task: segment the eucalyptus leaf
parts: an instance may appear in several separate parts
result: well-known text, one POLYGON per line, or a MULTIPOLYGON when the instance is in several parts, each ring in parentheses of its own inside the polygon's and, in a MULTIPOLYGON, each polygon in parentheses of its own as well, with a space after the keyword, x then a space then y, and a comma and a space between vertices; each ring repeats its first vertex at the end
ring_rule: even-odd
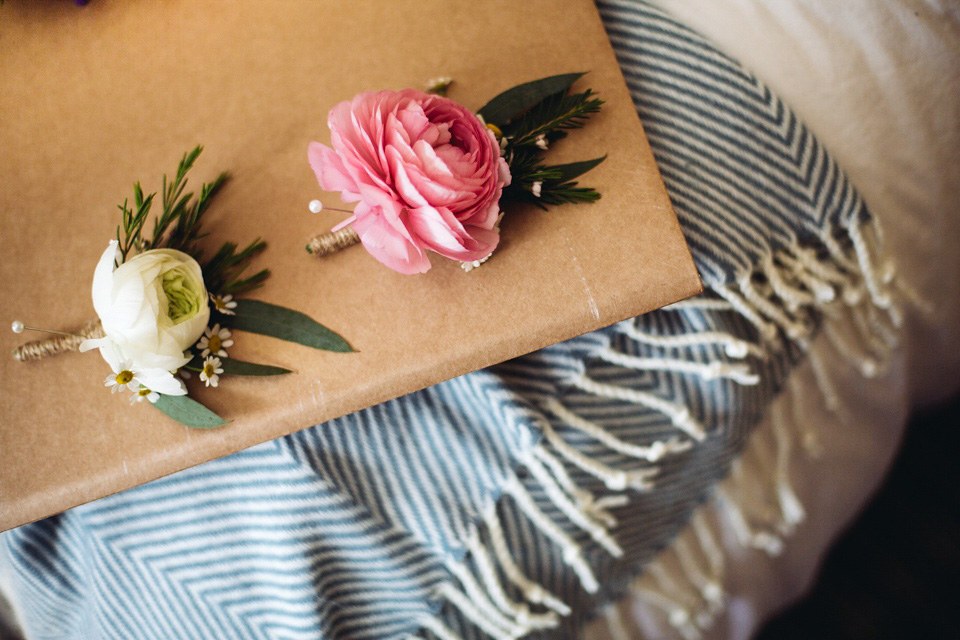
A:
POLYGON ((583 76, 585 72, 580 72, 551 76, 521 84, 503 92, 491 100, 478 111, 487 123, 494 124, 501 127, 548 97, 567 90, 576 80, 583 76))
POLYGON ((159 399, 153 406, 171 418, 189 427, 206 429, 219 427, 228 423, 210 409, 184 395, 182 396, 160 395, 159 399))
POLYGON ((300 312, 260 301, 242 299, 238 301, 234 316, 223 316, 221 323, 233 329, 265 335, 323 350, 338 352, 353 352, 352 347, 339 335, 300 312))
MULTIPOLYGON (((258 364, 227 357, 229 358, 221 358, 221 363, 220 368, 224 369, 222 375, 253 376, 267 376, 282 375, 292 373, 292 370, 276 366, 258 364)), ((191 371, 200 372, 203 368, 204 359, 199 355, 195 355, 191 361, 184 367, 191 371)))
POLYGON ((564 183, 574 179, 594 168, 606 159, 607 155, 589 160, 559 165, 551 165, 546 168, 560 173, 558 178, 550 178, 552 182, 564 183))
POLYGON ((284 375, 293 372, 288 369, 276 366, 260 364, 237 360, 232 358, 221 358, 221 366, 224 375, 251 376, 267 376, 284 375))

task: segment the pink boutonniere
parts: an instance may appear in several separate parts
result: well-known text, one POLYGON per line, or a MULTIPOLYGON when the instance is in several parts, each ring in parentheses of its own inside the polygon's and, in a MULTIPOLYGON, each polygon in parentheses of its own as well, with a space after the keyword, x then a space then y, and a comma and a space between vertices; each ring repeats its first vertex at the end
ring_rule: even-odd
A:
MULTIPOLYGON (((600 197, 594 189, 577 187, 573 179, 600 163, 605 157, 578 163, 548 166, 540 162, 550 143, 582 125, 603 104, 589 91, 572 94, 567 92, 580 73, 546 78, 508 89, 475 113, 443 95, 450 81, 434 81, 431 94, 415 89, 367 91, 334 106, 328 117, 332 146, 311 142, 307 157, 323 190, 338 192, 344 203, 355 203, 354 210, 338 209, 351 215, 328 233, 313 238, 306 250, 322 256, 358 242, 379 262, 402 274, 425 273, 431 266, 427 251, 461 262, 467 271, 487 260, 498 245, 503 200, 523 200, 541 207, 568 202, 591 202, 600 197)), ((309 208, 316 213, 325 208, 315 199, 309 208)))

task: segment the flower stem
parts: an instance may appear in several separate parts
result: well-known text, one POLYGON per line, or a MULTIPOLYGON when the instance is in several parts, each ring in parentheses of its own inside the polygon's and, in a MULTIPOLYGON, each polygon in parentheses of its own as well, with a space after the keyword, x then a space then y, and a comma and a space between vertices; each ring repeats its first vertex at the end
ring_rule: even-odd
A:
POLYGON ((330 255, 357 243, 361 240, 355 230, 351 227, 346 227, 334 232, 325 232, 314 237, 307 243, 306 248, 307 252, 321 257, 330 255))
POLYGON ((74 351, 78 349, 81 343, 88 339, 102 338, 104 334, 100 321, 96 320, 85 325, 73 333, 54 336, 25 343, 13 351, 14 358, 21 362, 34 361, 69 351, 74 351))

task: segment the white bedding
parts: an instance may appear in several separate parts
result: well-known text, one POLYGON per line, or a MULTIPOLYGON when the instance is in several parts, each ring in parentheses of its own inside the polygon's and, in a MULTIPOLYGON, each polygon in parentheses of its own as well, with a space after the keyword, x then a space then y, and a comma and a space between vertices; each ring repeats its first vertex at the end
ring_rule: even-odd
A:
MULTIPOLYGON (((700 31, 762 79, 798 114, 848 173, 885 231, 886 252, 896 265, 896 277, 903 283, 907 318, 901 344, 884 374, 868 381, 821 336, 814 345, 841 400, 840 412, 825 409, 808 361, 797 371, 792 385, 774 405, 773 415, 787 416, 795 433, 819 439, 819 458, 795 448, 789 462, 791 484, 806 513, 806 520, 788 537, 782 554, 776 556, 740 545, 730 521, 708 506, 705 512, 722 530, 723 568, 721 576, 727 598, 707 637, 745 639, 772 613, 799 597, 811 582, 830 542, 854 517, 879 484, 898 446, 910 410, 954 395, 960 387, 960 177, 960 2, 943 0, 653 0, 684 23, 700 31)), ((587 638, 681 637, 662 608, 637 593, 588 628, 587 638)), ((760 448, 772 429, 769 418, 754 438, 760 448)))

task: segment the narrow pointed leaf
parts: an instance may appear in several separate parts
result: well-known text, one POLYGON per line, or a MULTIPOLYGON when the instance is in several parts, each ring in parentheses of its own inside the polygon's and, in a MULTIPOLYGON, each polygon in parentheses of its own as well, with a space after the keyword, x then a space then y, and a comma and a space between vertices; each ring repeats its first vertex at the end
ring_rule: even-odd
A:
POLYGON ((505 91, 494 98, 478 111, 487 123, 495 124, 499 126, 504 125, 523 113, 549 96, 565 91, 578 79, 583 76, 584 72, 551 76, 518 85, 505 91))
POLYGON ((223 358, 221 366, 224 371, 224 375, 251 376, 267 376, 284 375, 293 372, 288 369, 276 366, 260 364, 237 360, 230 358, 223 358))
POLYGON ((228 423, 215 413, 201 404, 185 396, 160 395, 159 399, 153 406, 171 418, 189 427, 206 429, 219 427, 228 423))
POLYGON ((551 178, 551 182, 563 183, 574 179, 594 168, 606 159, 606 154, 604 156, 589 160, 559 165, 552 165, 546 168, 560 172, 559 178, 551 178))
POLYGON ((238 299, 234 316, 223 316, 221 323, 234 329, 265 335, 323 350, 338 352, 353 352, 352 347, 339 335, 300 312, 260 301, 238 299))
MULTIPOLYGON (((224 369, 222 375, 253 376, 267 376, 282 375, 292 373, 292 371, 288 369, 276 366, 257 364, 229 357, 221 358, 220 368, 224 369)), ((197 372, 202 371, 204 358, 197 354, 185 367, 189 370, 197 372)))

